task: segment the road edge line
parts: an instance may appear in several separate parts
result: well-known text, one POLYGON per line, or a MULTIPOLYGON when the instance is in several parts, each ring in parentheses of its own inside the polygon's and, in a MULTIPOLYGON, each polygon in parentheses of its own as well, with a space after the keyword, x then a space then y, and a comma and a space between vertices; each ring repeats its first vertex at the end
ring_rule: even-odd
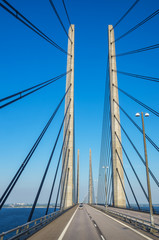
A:
POLYGON ((78 209, 78 206, 77 209, 75 211, 67 224, 59 237, 58 240, 62 240, 66 232, 74 217, 78 209))

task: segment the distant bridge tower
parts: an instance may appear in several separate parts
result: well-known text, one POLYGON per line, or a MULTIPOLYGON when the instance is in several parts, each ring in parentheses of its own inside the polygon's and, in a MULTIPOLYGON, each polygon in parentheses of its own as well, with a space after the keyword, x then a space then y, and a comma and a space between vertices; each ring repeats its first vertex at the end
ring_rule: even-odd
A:
POLYGON ((89 157, 89 183, 88 198, 88 203, 91 204, 93 203, 93 188, 92 173, 92 163, 91 154, 91 150, 90 148, 89 157))
POLYGON ((65 161, 64 173, 65 177, 69 171, 67 182, 66 178, 62 180, 65 181, 65 193, 63 197, 62 201, 64 204, 63 208, 71 206, 75 203, 76 199, 75 192, 75 162, 74 141, 74 32, 75 30, 74 25, 71 25, 69 29, 69 33, 68 46, 68 51, 69 55, 67 57, 67 72, 70 71, 67 75, 66 82, 66 91, 70 85, 71 83, 71 88, 65 99, 65 113, 67 108, 67 107, 70 100, 71 100, 70 105, 66 119, 64 127, 64 136, 66 131, 67 131, 66 140, 65 145, 63 151, 63 161, 64 163, 64 158, 66 149, 67 149, 65 161), (68 131, 67 128, 67 124, 68 126, 68 131), (67 144, 67 140, 68 142, 68 147, 67 144), (68 160, 68 164, 67 166, 67 162, 68 160), (68 124, 69 121, 69 126, 68 124))
POLYGON ((116 152, 117 151, 119 155, 122 162, 123 162, 122 155, 122 149, 117 138, 118 135, 120 142, 121 140, 121 131, 120 127, 115 118, 116 117, 120 123, 120 119, 119 108, 117 105, 119 102, 118 93, 118 89, 112 85, 118 86, 116 68, 115 45, 114 30, 112 25, 109 25, 108 28, 109 51, 109 67, 110 87, 110 97, 111 117, 111 138, 112 142, 111 153, 112 160, 113 180, 113 203, 115 207, 126 207, 126 202, 124 192, 122 186, 126 186, 124 184, 124 174, 116 152), (120 180, 121 177, 121 182, 120 180))
POLYGON ((79 203, 79 150, 78 148, 77 159, 77 203, 79 203))

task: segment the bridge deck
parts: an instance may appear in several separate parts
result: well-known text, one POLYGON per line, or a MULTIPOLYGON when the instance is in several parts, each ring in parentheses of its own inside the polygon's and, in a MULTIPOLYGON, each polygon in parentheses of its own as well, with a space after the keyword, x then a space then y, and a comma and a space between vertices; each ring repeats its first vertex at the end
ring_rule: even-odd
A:
POLYGON ((159 239, 151 235, 144 233, 139 230, 129 226, 124 223, 119 222, 119 221, 92 207, 85 204, 82 210, 78 209, 80 208, 75 207, 70 210, 51 223, 28 239, 31 240, 39 240, 41 239, 52 240, 56 239, 61 240, 82 240, 80 239, 87 240, 93 240, 97 239, 108 240, 113 240, 120 239, 125 240, 129 239, 130 240, 159 239))

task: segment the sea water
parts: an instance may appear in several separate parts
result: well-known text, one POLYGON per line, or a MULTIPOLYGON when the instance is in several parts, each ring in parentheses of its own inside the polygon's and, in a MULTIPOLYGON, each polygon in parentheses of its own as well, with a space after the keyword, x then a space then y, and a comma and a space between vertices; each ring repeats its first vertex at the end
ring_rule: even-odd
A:
MULTIPOLYGON (((3 208, 0 212, 0 233, 5 232, 18 226, 22 225, 26 223, 30 213, 31 209, 32 208, 3 208)), ((39 218, 45 215, 46 209, 47 208, 36 208, 33 215, 32 220, 39 218)), ((48 214, 54 212, 54 208, 50 208, 48 214)))

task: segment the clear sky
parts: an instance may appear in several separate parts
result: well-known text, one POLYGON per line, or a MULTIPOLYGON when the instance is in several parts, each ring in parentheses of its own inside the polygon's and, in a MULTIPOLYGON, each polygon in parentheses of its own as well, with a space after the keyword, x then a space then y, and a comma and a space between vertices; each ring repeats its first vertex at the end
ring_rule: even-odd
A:
MULTIPOLYGON (((65 0, 71 21, 75 26, 75 134, 76 156, 78 147, 80 151, 80 200, 82 201, 88 190, 89 154, 89 149, 92 149, 93 176, 97 181, 100 155, 100 150, 105 81, 108 50, 108 41, 107 32, 108 24, 115 24, 118 20, 135 1, 117 0, 83 0, 69 1, 65 0)), ((0 42, 0 80, 1 84, 0 93, 0 98, 4 97, 38 83, 49 79, 66 71, 66 55, 59 51, 6 12, 0 8, 0 29, 1 33, 0 42)), ((0 156, 1 165, 0 170, 0 193, 2 193, 31 148, 65 91, 65 77, 54 84, 10 106, 1 110, 0 156)), ((45 167, 64 112, 63 105, 57 116, 30 162, 7 202, 32 202, 36 192, 45 167)), ((67 50, 67 37, 64 32, 54 13, 48 0, 16 0, 10 1, 12 5, 63 48, 67 50)), ((158 28, 159 16, 156 16, 142 27, 116 43, 116 52, 120 53, 159 43, 159 35, 158 28)), ((159 76, 158 63, 158 50, 117 58, 117 68, 122 71, 157 77, 159 76)), ((118 78, 119 86, 154 109, 159 111, 158 102, 159 98, 158 93, 159 88, 158 83, 154 83, 119 75, 118 78)), ((155 0, 141 0, 131 12, 115 30, 115 37, 118 37, 159 8, 159 2, 155 0)), ((39 202, 47 202, 48 195, 62 139, 62 135, 42 193, 39 202)), ((134 114, 144 109, 121 94, 119 94, 121 104, 141 127, 140 119, 135 119, 134 114)), ((151 114, 146 121, 146 132, 158 144, 158 134, 159 128, 156 117, 151 114)), ((121 113, 121 120, 143 155, 142 137, 121 113)), ((145 170, 122 135, 123 142, 132 158, 139 174, 146 187, 145 170)), ((148 153, 150 166, 159 180, 158 167, 158 153, 148 145, 148 153)), ((67 30, 68 24, 61 0, 54 2, 67 30)), ((153 201, 157 202, 159 191, 152 182, 153 188, 153 201)), ((141 202, 145 201, 138 186, 136 185, 137 192, 141 202)), ((135 182, 133 175, 130 171, 131 180, 135 182)))

